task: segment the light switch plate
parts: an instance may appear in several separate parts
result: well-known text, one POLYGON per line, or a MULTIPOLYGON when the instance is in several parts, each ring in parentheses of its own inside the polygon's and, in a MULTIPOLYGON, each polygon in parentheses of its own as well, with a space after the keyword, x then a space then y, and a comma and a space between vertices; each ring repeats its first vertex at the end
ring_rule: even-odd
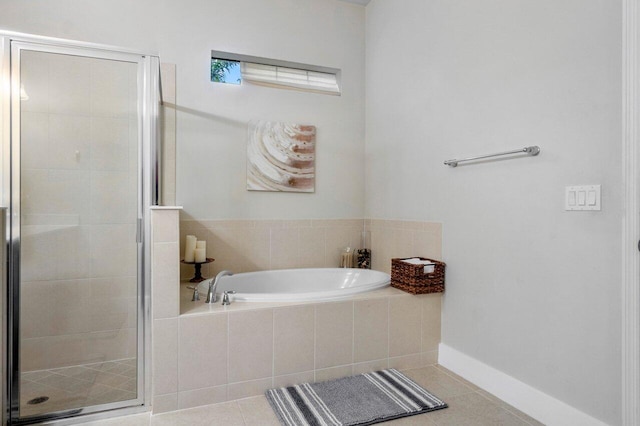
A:
POLYGON ((565 210, 570 211, 601 211, 601 185, 582 185, 578 186, 565 186, 565 210))

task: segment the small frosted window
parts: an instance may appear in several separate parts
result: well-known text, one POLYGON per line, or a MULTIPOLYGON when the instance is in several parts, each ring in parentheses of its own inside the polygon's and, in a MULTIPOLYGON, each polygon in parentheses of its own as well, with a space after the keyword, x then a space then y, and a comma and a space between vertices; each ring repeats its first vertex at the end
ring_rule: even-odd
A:
POLYGON ((238 85, 241 84, 242 79, 240 69, 240 62, 236 61, 212 58, 211 63, 211 82, 234 84, 238 85))
POLYGON ((212 51, 211 68, 211 81, 220 83, 241 84, 247 83, 273 87, 336 95, 340 95, 340 89, 338 81, 339 70, 262 58, 212 51))

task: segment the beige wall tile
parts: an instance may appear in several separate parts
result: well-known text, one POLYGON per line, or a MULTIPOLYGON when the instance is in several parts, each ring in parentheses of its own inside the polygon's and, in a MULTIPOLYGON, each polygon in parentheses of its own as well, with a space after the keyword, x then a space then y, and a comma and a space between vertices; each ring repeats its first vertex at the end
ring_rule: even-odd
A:
POLYGON ((136 76, 136 69, 135 64, 115 61, 93 61, 91 69, 91 111, 96 115, 112 116, 116 117, 129 116, 135 107, 135 92, 130 94, 130 86, 135 82, 136 76))
POLYGON ((419 353, 421 352, 421 336, 422 302, 421 298, 414 296, 409 295, 390 298, 389 321, 389 334, 390 338, 389 347, 389 356, 394 357, 419 353))
POLYGON ((83 352, 85 355, 82 363, 86 363, 89 360, 114 360, 128 358, 134 358, 137 354, 137 329, 127 328, 118 330, 98 332, 91 333, 79 336, 83 341, 83 352))
MULTIPOLYGON (((20 147, 21 151, 20 156, 20 164, 24 174, 30 169, 46 169, 49 165, 49 115, 45 112, 33 112, 25 111, 23 106, 20 115, 21 124, 20 129, 20 147)), ((24 106, 30 102, 25 102, 24 106)))
POLYGON ((229 400, 233 400, 255 396, 264 394, 265 391, 273 387, 273 378, 269 377, 269 378, 247 381, 246 382, 232 383, 228 385, 228 396, 229 400))
MULTIPOLYGON (((245 246, 241 237, 243 228, 225 228, 213 229, 203 228, 195 232, 190 232, 200 240, 207 240, 207 250, 208 256, 212 257, 216 260, 212 265, 216 271, 227 269, 234 271, 241 270, 244 263, 245 254, 243 250, 245 246)), ((184 247, 182 247, 181 256, 184 252, 184 247)), ((181 243, 184 244, 184 236, 181 243)))
POLYGON ((180 213, 180 225, 179 227, 181 232, 186 232, 187 234, 191 231, 195 230, 196 229, 204 228, 204 227, 201 222, 202 221, 190 219, 185 219, 181 216, 185 214, 182 210, 180 213))
POLYGON ((153 243, 172 242, 179 242, 179 210, 152 210, 153 243))
POLYGON ((48 297, 52 294, 53 284, 49 281, 41 281, 25 282, 23 281, 21 287, 21 300, 20 313, 21 317, 20 332, 21 339, 27 339, 39 337, 49 336, 54 334, 54 323, 53 318, 54 314, 54 310, 50 308, 41 310, 40 306, 47 306, 48 297), (31 306, 25 306, 24 300, 28 300, 31 306))
POLYGON ((314 381, 314 371, 307 371, 305 372, 297 373, 279 376, 274 377, 273 386, 275 388, 290 386, 297 384, 312 382, 314 381))
POLYGON ((315 268, 324 267, 326 262, 325 257, 325 251, 326 247, 325 238, 325 230, 322 228, 312 228, 299 228, 299 235, 298 245, 299 249, 299 262, 298 267, 315 268))
POLYGON ((179 287, 180 279, 179 274, 178 251, 178 242, 171 243, 157 243, 152 246, 152 279, 153 317, 156 319, 177 317, 179 314, 179 287))
POLYGON ((179 380, 179 391, 199 389, 227 384, 227 339, 228 321, 227 314, 191 316, 184 316, 180 318, 178 381, 179 380))
POLYGON ((353 374, 353 365, 347 365, 341 366, 316 370, 315 375, 315 382, 319 382, 350 376, 353 374))
POLYGON ((213 387, 178 392, 178 409, 184 409, 191 408, 199 406, 219 403, 227 401, 227 385, 213 387))
POLYGON ((49 111, 52 112, 68 114, 86 114, 90 109, 90 97, 86 95, 89 93, 91 82, 91 70, 92 60, 86 58, 57 55, 48 55, 49 63, 49 111))
POLYGON ((94 277, 125 276, 129 276, 134 275, 137 268, 137 246, 135 238, 136 232, 136 225, 113 225, 91 226, 91 272, 94 277))
POLYGON ((174 411, 178 409, 178 393, 173 393, 171 394, 161 395, 157 395, 153 396, 152 403, 152 408, 153 414, 157 414, 169 412, 174 411))
POLYGON ((370 361, 359 363, 353 365, 353 374, 360 374, 368 372, 377 371, 382 370, 388 368, 388 358, 378 360, 370 361))
POLYGON ((391 244, 391 252, 390 254, 392 258, 397 257, 405 257, 416 256, 415 250, 413 246, 413 233, 416 231, 399 228, 393 228, 393 236, 391 244))
POLYGON ((103 224, 134 223, 137 216, 136 212, 137 202, 137 175, 126 170, 124 171, 90 171, 90 195, 89 199, 90 209, 90 214, 89 221, 93 224, 103 224))
POLYGON ((153 320, 153 331, 152 344, 153 342, 152 360, 153 380, 153 395, 174 394, 178 389, 178 319, 174 319, 153 320))
POLYGON ((87 278, 91 276, 91 258, 90 254, 92 227, 86 226, 43 226, 38 225, 23 227, 21 254, 21 278, 25 281, 40 281, 87 278))
MULTIPOLYGON (((181 221, 180 240, 182 254, 185 234, 193 234, 208 241, 207 257, 215 258, 216 262, 202 268, 212 275, 223 269, 230 269, 236 272, 307 267, 339 267, 340 253, 346 247, 359 248, 362 244, 363 219, 303 220, 228 220, 202 221, 185 219, 181 221)), ((383 239, 379 234, 377 242, 389 252, 392 239, 383 239)), ((182 266, 181 271, 182 280, 192 276, 189 268, 182 266)), ((394 233, 389 231, 389 238, 393 237, 394 233)), ((374 260, 377 252, 374 248, 374 260)))
POLYGON ((273 311, 272 309, 238 312, 229 313, 229 356, 228 379, 229 383, 241 382, 251 380, 272 377, 273 369, 273 311))
POLYGON ((441 259, 441 238, 440 234, 435 235, 431 232, 419 231, 414 233, 413 237, 414 239, 413 244, 417 253, 423 257, 439 260, 441 259))
POLYGON ((271 240, 270 244, 271 256, 271 269, 283 269, 294 268, 299 264, 298 235, 299 230, 296 228, 289 228, 277 229, 273 228, 271 231, 271 240))
POLYGON ((326 227, 326 261, 329 267, 339 267, 340 263, 340 257, 343 250, 347 247, 351 247, 351 237, 350 233, 339 227, 326 227))
POLYGON ((130 123, 129 119, 125 117, 91 117, 91 170, 127 171, 129 168, 129 148, 131 143, 137 143, 131 138, 130 123))
POLYGON ((255 227, 260 228, 267 228, 272 229, 283 228, 284 226, 284 221, 282 220, 255 220, 257 221, 253 221, 255 227))
POLYGON ((274 338, 274 376, 313 370, 314 366, 314 324, 315 308, 311 305, 294 307, 278 308, 273 310, 274 338))
POLYGON ((364 225, 364 219, 312 219, 312 226, 317 227, 333 228, 337 227, 341 227, 362 228, 364 225))
POLYGON ((316 320, 315 324, 316 336, 316 346, 315 369, 351 364, 353 361, 353 302, 346 302, 324 303, 316 306, 316 320))
POLYGON ((441 305, 442 295, 440 294, 421 295, 422 303, 422 352, 437 351, 441 340, 441 305))
POLYGON ((388 357, 389 347, 388 311, 389 303, 387 298, 382 299, 354 301, 354 362, 360 362, 380 359, 388 357))
POLYGON ((412 221, 402 221, 371 219, 372 259, 373 268, 389 273, 391 258, 398 257, 421 256, 437 259, 441 259, 442 254, 441 247, 441 238, 442 227, 440 223, 412 221))
POLYGON ((43 70, 48 70, 51 55, 44 55, 40 52, 23 51, 21 54, 21 82, 28 88, 29 102, 22 102, 21 109, 21 113, 28 111, 49 112, 49 98, 50 93, 48 73, 43 73, 43 70))
POLYGON ((25 339, 22 342, 21 366, 24 371, 29 371, 62 367, 79 364, 113 360, 134 357, 136 353, 136 329, 121 329, 114 331, 98 332, 25 339))
POLYGON ((434 351, 423 352, 421 355, 422 359, 422 365, 425 366, 434 365, 438 363, 438 350, 434 350, 434 351))
POLYGON ((56 169, 79 169, 88 170, 91 157, 90 143, 91 127, 91 118, 85 115, 77 114, 49 114, 49 130, 48 143, 44 145, 47 149, 48 156, 46 164, 47 168, 56 169), (78 155, 74 154, 78 151, 78 155))
POLYGON ((286 220, 282 221, 282 227, 287 228, 304 228, 311 227, 312 225, 312 220, 310 219, 303 219, 299 220, 286 220))
POLYGON ((422 355, 418 353, 419 354, 414 354, 396 357, 389 358, 389 368, 393 368, 401 370, 408 369, 419 368, 423 366, 423 360, 422 355))
MULTIPOLYGON (((45 355, 47 353, 46 348, 47 338, 30 338, 28 339, 23 339, 21 343, 21 366, 22 371, 32 371, 50 368, 45 355)), ((58 365, 63 366, 64 364, 58 365)))
POLYGON ((237 234, 241 241, 240 249, 241 251, 241 266, 243 272, 247 272, 270 269, 271 261, 270 243, 271 237, 269 229, 252 227, 243 229, 237 234))
POLYGON ((391 242, 393 239, 393 231, 389 228, 373 228, 371 232, 372 258, 372 268, 378 270, 388 273, 390 273, 391 260, 392 256, 391 251, 391 242))

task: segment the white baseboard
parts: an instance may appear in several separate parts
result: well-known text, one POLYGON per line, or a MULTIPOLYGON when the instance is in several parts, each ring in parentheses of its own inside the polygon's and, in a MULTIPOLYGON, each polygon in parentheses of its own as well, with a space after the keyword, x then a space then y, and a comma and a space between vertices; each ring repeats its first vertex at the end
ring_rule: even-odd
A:
POLYGON ((448 369, 480 387, 516 408, 548 426, 605 426, 606 424, 597 419, 504 373, 442 343, 439 346, 439 354, 438 363, 448 369))

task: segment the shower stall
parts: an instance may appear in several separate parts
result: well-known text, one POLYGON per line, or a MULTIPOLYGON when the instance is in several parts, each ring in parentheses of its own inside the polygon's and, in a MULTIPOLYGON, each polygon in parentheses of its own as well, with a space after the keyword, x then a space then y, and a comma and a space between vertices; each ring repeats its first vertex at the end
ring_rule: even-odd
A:
POLYGON ((2 219, 4 237, 2 271, 3 408, 3 424, 26 424, 96 413, 98 418, 113 410, 142 411, 149 399, 149 245, 145 241, 149 234, 148 208, 158 203, 158 161, 159 59, 155 56, 104 46, 63 40, 0 32, 0 109, 2 219))

